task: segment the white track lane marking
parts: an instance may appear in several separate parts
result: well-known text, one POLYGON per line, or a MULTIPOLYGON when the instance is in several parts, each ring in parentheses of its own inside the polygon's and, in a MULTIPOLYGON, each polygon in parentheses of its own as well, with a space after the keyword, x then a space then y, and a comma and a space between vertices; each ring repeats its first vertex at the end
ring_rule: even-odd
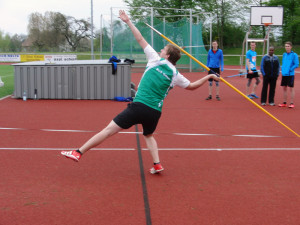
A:
POLYGON ((120 132, 118 133, 125 134, 138 134, 136 133, 141 134, 143 133, 141 132, 120 132))
MULTIPOLYGON (((51 129, 36 129, 39 130, 47 132, 76 132, 74 133, 79 132, 98 132, 100 131, 95 131, 79 130, 67 130, 51 129)), ((22 128, 12 128, 0 127, 0 130, 30 130, 32 129, 22 128)), ((118 133, 125 134, 142 134, 142 132, 120 132, 118 133)), ((32 130, 34 130, 33 128, 32 130)))
MULTIPOLYGON (((0 130, 38 130, 48 132, 60 132, 81 133, 79 132, 86 133, 96 133, 100 131, 82 130, 68 130, 50 129, 34 129, 11 127, 0 127, 0 130)), ((240 137, 261 138, 281 138, 282 136, 265 135, 249 134, 234 134, 232 135, 227 135, 225 136, 240 137)), ((204 134, 186 133, 170 133, 170 134, 182 136, 221 136, 223 135, 213 134, 204 134)), ((141 134, 144 132, 131 132, 130 132, 123 131, 118 133, 122 134, 141 134)))
MULTIPOLYGON (((76 133, 83 132, 100 132, 98 131, 77 130, 68 130, 50 129, 36 129, 39 130, 47 132, 72 132, 76 133)), ((170 133, 174 135, 185 136, 221 136, 223 135, 213 134, 209 134, 191 133, 170 133)), ((281 136, 263 135, 254 135, 248 134, 250 135, 229 135, 227 136, 240 137, 245 137, 262 138, 268 138, 281 137, 281 136)), ((23 128, 10 128, 0 127, 0 130, 29 130, 31 129, 23 128)), ((121 134, 142 134, 142 132, 118 132, 121 134)), ((33 128, 32 130, 34 130, 33 128)))
MULTIPOLYGON (((56 151, 67 150, 72 150, 76 149, 75 147, 73 148, 0 148, 0 150, 27 150, 44 151, 56 151)), ((130 151, 136 150, 133 148, 93 148, 90 150, 99 151, 104 151, 102 150, 109 151, 117 151, 121 150, 130 151)))
POLYGON ((0 127, 0 130, 27 130, 23 128, 8 128, 0 127))
MULTIPOLYGON (((168 150, 173 151, 241 151, 273 151, 288 150, 299 151, 300 149, 300 148, 159 148, 160 151, 168 150)), ((142 150, 149 150, 146 148, 142 148, 142 150)))
POLYGON ((11 95, 10 95, 0 98, 0 101, 5 99, 9 97, 11 97, 11 95))
POLYGON ((174 133, 175 135, 190 136, 213 136, 217 134, 198 134, 184 133, 174 133))
POLYGON ((277 136, 263 135, 233 135, 231 136, 240 137, 279 137, 281 136, 277 136))
POLYGON ((78 130, 63 130, 49 129, 39 129, 42 131, 57 132, 94 132, 96 131, 92 131, 78 130))
MULTIPOLYGON (((284 151, 300 151, 300 148, 159 148, 160 151, 284 151)), ((73 147, 75 148, 5 148, 1 147, 0 150, 20 150, 47 151, 54 151, 69 150, 73 150, 77 148, 73 147)), ((133 151, 137 149, 133 148, 93 148, 90 150, 97 151, 133 151)), ((142 148, 143 151, 148 151, 148 149, 146 148, 142 148)))

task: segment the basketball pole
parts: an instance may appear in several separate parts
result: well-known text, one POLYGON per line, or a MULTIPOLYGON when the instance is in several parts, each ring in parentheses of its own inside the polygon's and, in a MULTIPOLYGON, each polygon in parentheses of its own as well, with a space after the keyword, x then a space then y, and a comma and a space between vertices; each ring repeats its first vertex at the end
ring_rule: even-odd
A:
MULTIPOLYGON (((245 98, 247 100, 253 104, 258 108, 268 115, 276 121, 287 129, 298 137, 300 137, 300 135, 298 134, 282 122, 270 113, 255 102, 249 98, 243 93, 228 82, 219 75, 221 81, 223 82, 228 86, 245 98)), ((210 69, 205 65, 198 60, 193 56, 187 52, 175 43, 161 33, 151 26, 149 24, 145 23, 145 24, 159 35, 170 43, 175 46, 182 52, 188 56, 208 71, 210 71, 210 69)), ((216 74, 215 72, 214 74, 216 74)))

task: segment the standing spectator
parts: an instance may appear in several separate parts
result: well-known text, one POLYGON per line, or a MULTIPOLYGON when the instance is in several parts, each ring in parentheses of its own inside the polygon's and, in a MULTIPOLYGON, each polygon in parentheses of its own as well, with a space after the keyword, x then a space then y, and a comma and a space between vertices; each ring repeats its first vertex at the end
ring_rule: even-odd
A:
POLYGON ((274 100, 276 85, 277 79, 279 75, 280 69, 280 65, 278 57, 274 54, 274 50, 275 50, 273 46, 272 45, 269 49, 269 54, 264 56, 262 59, 261 64, 261 72, 263 76, 263 85, 261 95, 261 105, 265 106, 267 97, 268 88, 269 86, 269 97, 268 101, 270 106, 275 106, 274 100))
POLYGON ((255 93, 257 87, 260 82, 258 73, 256 69, 256 57, 257 55, 255 51, 256 45, 256 43, 255 42, 251 42, 250 45, 250 49, 246 54, 246 63, 247 75, 248 81, 246 87, 246 95, 251 99, 255 98, 259 98, 255 93), (253 86, 252 92, 250 94, 250 88, 251 82, 254 77, 256 79, 256 83, 253 86))
POLYGON ((294 95, 295 97, 294 85, 295 69, 299 66, 299 62, 298 55, 292 51, 292 43, 290 42, 286 42, 285 44, 285 48, 286 52, 283 54, 282 65, 282 69, 281 67, 282 73, 282 78, 281 85, 283 88, 283 100, 284 100, 282 104, 279 104, 279 107, 286 107, 287 105, 287 85, 290 89, 291 96, 289 108, 294 108, 294 95))
MULTIPOLYGON (((221 68, 222 73, 224 69, 223 54, 222 50, 218 48, 218 43, 215 39, 212 43, 212 49, 209 50, 207 58, 207 67, 211 68, 209 69, 211 70, 207 73, 209 74, 213 73, 211 72, 213 71, 218 74, 220 74, 220 66, 221 68)), ((211 100, 212 98, 212 91, 213 81, 215 81, 216 87, 216 98, 219 102, 220 101, 219 90, 219 81, 215 80, 211 78, 210 80, 209 78, 209 96, 205 99, 207 100, 211 100)))

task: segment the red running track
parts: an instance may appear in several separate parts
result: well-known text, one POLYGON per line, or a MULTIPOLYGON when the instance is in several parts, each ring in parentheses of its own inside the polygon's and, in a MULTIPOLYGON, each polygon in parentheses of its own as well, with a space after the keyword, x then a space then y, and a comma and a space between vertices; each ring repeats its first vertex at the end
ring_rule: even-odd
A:
MULTIPOLYGON (((151 159, 141 134, 140 138, 144 165, 145 179, 150 209, 151 224, 215 224, 219 225, 238 224, 299 224, 300 198, 300 177, 298 171, 300 171, 300 139, 224 84, 221 84, 221 101, 205 101, 207 94, 207 84, 194 92, 177 88, 171 91, 164 105, 163 114, 155 135, 160 149, 161 160, 166 170, 158 176, 149 174, 148 169, 151 165, 151 159)), ((145 211, 142 182, 137 151, 138 147, 134 128, 113 136, 96 149, 89 152, 77 163, 66 159, 60 155, 60 149, 74 149, 80 146, 89 138, 104 127, 111 119, 125 107, 127 103, 108 101, 56 100, 29 100, 25 102, 19 99, 6 98, 0 101, 0 199, 0 225, 32 224, 146 224, 147 218, 145 211)), ((266 106, 267 110, 298 133, 300 132, 299 108, 300 102, 296 94, 295 109, 266 106)), ((243 92, 247 81, 240 77, 227 79, 243 92)), ((275 103, 280 103, 282 99, 282 91, 278 81, 275 103)), ((196 80, 200 74, 186 73, 189 79, 196 80)), ((142 74, 133 74, 133 81, 137 83, 142 74)), ((300 81, 296 80, 296 93, 299 89, 300 81)), ((227 71, 224 75, 236 74, 235 71, 227 71)))

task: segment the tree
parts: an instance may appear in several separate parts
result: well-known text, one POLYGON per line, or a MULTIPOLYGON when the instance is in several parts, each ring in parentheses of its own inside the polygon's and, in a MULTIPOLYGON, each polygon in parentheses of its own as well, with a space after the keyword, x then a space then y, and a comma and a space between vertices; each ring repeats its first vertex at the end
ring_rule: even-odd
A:
MULTIPOLYGON (((146 10, 140 7, 148 7, 189 9, 193 9, 201 13, 211 13, 213 17, 213 21, 214 33, 214 39, 218 39, 220 48, 222 48, 229 43, 234 43, 234 41, 230 40, 230 35, 225 34, 227 31, 224 29, 229 26, 234 35, 235 32, 241 35, 236 41, 242 42, 244 34, 241 34, 241 30, 245 32, 245 27, 247 15, 249 11, 249 6, 255 4, 259 4, 258 0, 189 0, 185 1, 181 0, 124 0, 130 7, 138 7, 140 8, 132 8, 130 11, 131 15, 140 15, 146 10)), ((163 16, 166 15, 174 15, 174 17, 167 18, 169 22, 176 21, 181 19, 181 17, 176 17, 176 15, 181 15, 184 13, 179 10, 177 11, 166 9, 165 10, 157 9, 156 12, 163 16)), ((203 20, 207 18, 207 14, 202 15, 203 20)), ((206 30, 205 36, 208 31, 206 30)))
POLYGON ((82 19, 76 19, 73 17, 69 16, 65 17, 61 15, 59 24, 58 25, 57 29, 59 29, 66 40, 71 47, 72 51, 76 51, 76 50, 80 44, 81 40, 86 39, 91 37, 90 33, 89 32, 91 28, 91 24, 87 21, 82 19))
POLYGON ((39 51, 45 51, 50 50, 54 51, 64 49, 66 42, 70 45, 72 50, 75 51, 79 47, 81 43, 86 47, 86 41, 82 41, 90 36, 89 31, 91 27, 91 24, 85 20, 81 19, 80 20, 73 18, 75 17, 67 16, 57 12, 47 12, 43 15, 39 13, 32 13, 29 18, 29 26, 28 24, 29 37, 33 44, 35 48, 39 51))
POLYGON ((35 12, 37 13, 32 13, 29 17, 29 23, 28 27, 29 37, 32 41, 33 45, 33 47, 37 48, 40 51, 42 51, 46 44, 45 40, 44 39, 43 31, 45 30, 44 21, 43 15, 39 13, 35 12))
POLYGON ((9 49, 10 51, 15 52, 20 52, 22 49, 22 45, 23 41, 27 38, 26 37, 25 35, 20 35, 16 34, 14 35, 10 38, 9 49))
MULTIPOLYGON (((162 16, 174 15, 174 17, 167 17, 166 19, 168 22, 172 22, 177 21, 181 19, 180 17, 176 17, 176 15, 182 15, 183 13, 182 11, 177 9, 194 9, 196 6, 195 0, 125 0, 125 1, 131 9, 130 10, 130 14, 133 15, 145 15, 146 10, 142 7, 152 7, 157 8, 155 12, 153 13, 161 15, 162 16), (172 10, 174 9, 172 8, 176 9, 178 10, 172 10)), ((147 11, 149 17, 149 11, 147 11)))
POLYGON ((102 37, 102 51, 106 52, 110 51, 111 47, 111 39, 109 33, 109 31, 107 27, 103 27, 101 32, 101 30, 96 31, 96 38, 94 42, 94 48, 99 50, 100 52, 100 34, 102 37))
POLYGON ((284 14, 282 32, 282 42, 289 41, 290 41, 295 44, 300 44, 300 1, 298 0, 288 0, 290 1, 282 0, 271 0, 265 5, 270 6, 283 6, 284 8, 284 14))
POLYGON ((23 41, 27 38, 26 37, 25 35, 21 35, 15 34, 12 36, 8 35, 10 34, 4 34, 5 33, 0 30, 0 51, 3 52, 20 52, 21 50, 23 41))
POLYGON ((58 22, 59 23, 61 19, 61 17, 63 17, 65 16, 60 13, 56 12, 46 12, 44 18, 45 27, 46 29, 44 30, 45 38, 47 45, 52 51, 59 50, 64 46, 66 42, 64 37, 59 29, 57 29, 59 26, 58 22))
POLYGON ((9 34, 3 34, 5 33, 0 30, 0 51, 5 52, 9 51, 10 38, 9 34))
POLYGON ((35 12, 37 13, 32 13, 29 18, 29 22, 28 27, 29 37, 33 44, 34 48, 35 48, 39 51, 46 50, 50 50, 54 51, 59 50, 59 46, 64 44, 65 43, 64 36, 62 36, 60 31, 56 29, 57 25, 57 18, 60 18, 61 14, 59 13, 51 12, 47 12, 43 15, 39 13, 35 12))
MULTIPOLYGON (((197 2, 197 6, 201 9, 202 12, 211 12, 213 16, 213 23, 215 26, 217 33, 214 32, 214 39, 218 40, 220 48, 228 45, 229 38, 224 39, 226 34, 228 38, 227 31, 224 27, 230 27, 232 32, 231 34, 235 34, 235 30, 239 35, 241 30, 245 31, 245 26, 247 19, 250 5, 257 4, 255 0, 201 0, 194 0, 197 2)), ((240 37, 239 39, 235 41, 240 41, 240 37)), ((233 43, 232 41, 229 42, 233 43)), ((244 34, 241 35, 244 36, 244 34)))

